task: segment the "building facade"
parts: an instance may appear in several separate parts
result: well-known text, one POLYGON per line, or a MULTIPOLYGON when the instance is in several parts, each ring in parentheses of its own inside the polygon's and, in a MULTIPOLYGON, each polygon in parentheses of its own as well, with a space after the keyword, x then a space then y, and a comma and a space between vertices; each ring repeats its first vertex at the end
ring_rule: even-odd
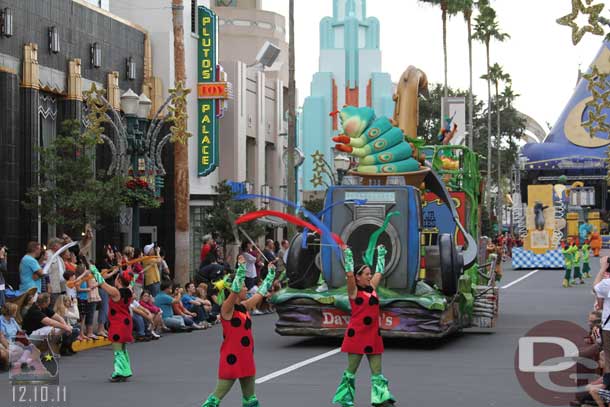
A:
MULTIPOLYGON (((283 16, 261 9, 261 0, 216 0, 212 6, 219 18, 220 62, 233 85, 234 96, 220 124, 220 161, 219 179, 248 183, 253 193, 286 197, 286 164, 282 158, 287 146, 287 123, 285 119, 287 107, 288 48, 285 38, 285 20, 283 16), (255 63, 257 54, 267 40, 280 49, 280 54, 272 66, 264 69, 255 63)), ((268 230, 268 237, 279 240, 284 237, 283 229, 268 230)), ((281 210, 279 203, 256 202, 259 207, 281 210)))
MULTIPOLYGON (((201 245, 201 238, 206 232, 202 226, 204 212, 212 203, 211 199, 215 192, 213 187, 219 183, 219 169, 206 176, 198 176, 198 140, 197 136, 198 120, 197 84, 198 80, 198 44, 199 40, 197 6, 210 6, 209 0, 185 0, 183 9, 184 45, 186 72, 186 87, 192 90, 187 99, 188 129, 194 136, 188 140, 189 160, 190 210, 190 243, 192 256, 191 265, 191 270, 197 269, 199 263, 198 256, 201 245)), ((153 70, 159 79, 160 84, 166 84, 161 93, 163 97, 167 97, 167 89, 173 87, 175 83, 174 54, 174 34, 172 22, 171 0, 116 0, 110 2, 110 11, 144 27, 149 33, 151 41, 151 50, 153 57, 153 70)), ((232 155, 228 157, 221 157, 220 162, 234 159, 232 155)), ((167 205, 173 207, 173 201, 167 205)), ((168 231, 172 236, 175 231, 168 231)))
POLYGON ((382 59, 380 47, 380 26, 378 18, 366 16, 366 0, 333 0, 333 16, 323 18, 320 23, 320 47, 319 70, 312 78, 310 94, 305 100, 300 118, 298 145, 304 151, 305 161, 299 172, 299 188, 306 200, 310 191, 321 190, 322 186, 315 188, 310 181, 314 174, 312 155, 317 151, 323 153, 327 161, 332 164, 334 156, 332 137, 340 132, 338 117, 328 115, 340 109, 345 105, 374 107, 377 115, 391 117, 394 109, 392 97, 393 86, 390 75, 381 71, 382 59))
MULTIPOLYGON (((41 222, 37 214, 26 210, 22 204, 28 189, 37 183, 38 148, 48 146, 55 138, 60 124, 67 119, 83 120, 83 93, 93 85, 107 90, 106 96, 116 110, 121 109, 118 101, 121 94, 129 89, 139 94, 143 92, 158 103, 159 81, 152 76, 149 34, 144 28, 83 0, 40 0, 36 1, 0 0, 0 10, 11 15, 13 24, 0 35, 0 166, 0 229, 2 242, 10 248, 9 269, 15 272, 18 259, 24 252, 27 241, 34 240, 44 243, 59 232, 61 226, 47 225, 41 222), (98 49, 95 61, 93 49, 98 49)), ((130 229, 128 225, 120 226, 120 216, 96 233, 97 245, 104 243, 122 244, 129 239, 120 230, 130 229)), ((146 224, 146 219, 167 219, 163 212, 172 210, 165 205, 142 219, 142 225, 163 229, 172 229, 172 224, 146 224)), ((106 145, 99 147, 96 159, 98 168, 107 168, 111 152, 106 145)), ((165 202, 171 201, 172 188, 165 188, 165 202)), ((106 128, 107 135, 114 130, 106 128)), ((172 242, 162 242, 167 246, 172 242)))

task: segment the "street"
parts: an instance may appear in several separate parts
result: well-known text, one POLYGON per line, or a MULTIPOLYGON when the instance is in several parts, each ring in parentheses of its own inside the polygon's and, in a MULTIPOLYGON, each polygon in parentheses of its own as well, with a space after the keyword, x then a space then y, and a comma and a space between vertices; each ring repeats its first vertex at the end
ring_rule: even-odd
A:
MULTIPOLYGON (((495 334, 466 333, 435 344, 386 341, 383 368, 385 376, 390 380, 390 388, 401 406, 439 405, 520 407, 541 405, 529 398, 520 387, 514 372, 513 361, 518 339, 539 322, 558 319, 572 321, 584 327, 592 301, 589 284, 568 289, 561 288, 562 271, 556 270, 538 271, 519 281, 530 272, 507 269, 501 287, 501 316, 495 334)), ((159 341, 133 344, 129 348, 135 375, 128 384, 111 384, 106 381, 112 369, 112 352, 109 347, 87 351, 60 361, 61 383, 67 385, 69 405, 94 407, 123 405, 146 406, 199 406, 215 386, 221 330, 219 326, 211 329, 184 334, 168 334, 159 341)), ((281 337, 274 333, 275 315, 254 316, 255 348, 258 376, 257 394, 262 406, 328 406, 346 363, 345 355, 334 353, 299 368, 296 364, 337 349, 341 342, 333 340, 281 337)), ((357 379, 357 406, 369 405, 370 387, 368 365, 363 360, 357 379)), ((241 406, 240 386, 236 385, 223 402, 224 406, 241 406)), ((593 276, 599 268, 599 260, 592 258, 593 276)), ((8 376, 5 372, 0 378, 3 388, 7 388, 8 376)))

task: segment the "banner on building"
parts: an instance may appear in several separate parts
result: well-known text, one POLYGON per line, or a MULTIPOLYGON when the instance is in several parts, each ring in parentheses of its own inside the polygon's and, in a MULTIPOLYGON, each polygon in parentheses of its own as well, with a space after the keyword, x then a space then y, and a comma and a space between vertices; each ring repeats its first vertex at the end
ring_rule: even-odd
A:
POLYGON ((219 120, 223 115, 227 105, 227 100, 232 97, 232 88, 231 83, 227 82, 226 74, 218 64, 218 26, 216 14, 211 10, 203 6, 198 6, 199 33, 198 48, 198 85, 197 89, 198 105, 198 176, 206 176, 212 173, 219 165, 219 120))

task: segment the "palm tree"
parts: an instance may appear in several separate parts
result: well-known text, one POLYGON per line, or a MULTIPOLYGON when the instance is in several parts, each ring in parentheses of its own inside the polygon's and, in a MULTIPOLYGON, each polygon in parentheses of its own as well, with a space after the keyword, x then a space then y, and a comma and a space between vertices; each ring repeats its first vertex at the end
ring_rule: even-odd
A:
MULTIPOLYGON (((187 143, 175 142, 174 147, 174 173, 175 207, 175 276, 178 283, 182 284, 188 281, 190 266, 189 202, 189 183, 188 150, 187 143)), ((174 41, 174 48, 175 84, 186 83, 184 43, 183 12, 183 0, 172 0, 172 18, 174 41)))
POLYGON ((461 11, 467 24, 468 34, 469 62, 469 85, 468 108, 469 113, 468 118, 468 132, 469 136, 467 142, 467 146, 471 149, 473 149, 474 132, 473 117, 474 104, 473 87, 473 73, 472 50, 472 17, 474 2, 474 0, 463 0, 462 9, 461 11))
MULTIPOLYGON (((481 79, 486 79, 490 83, 494 83, 496 107, 497 119, 497 134, 496 138, 497 158, 497 184, 498 192, 496 204, 497 204, 497 210, 498 224, 501 231, 502 225, 502 211, 501 176, 502 172, 501 165, 501 133, 500 112, 501 108, 499 87, 501 83, 510 83, 511 81, 510 75, 504 72, 502 67, 496 63, 493 66, 489 67, 489 75, 483 75, 481 79)), ((491 112, 491 104, 489 110, 491 112)))
POLYGON ((443 34, 444 69, 444 98, 448 97, 448 74, 447 41, 447 21, 448 17, 456 15, 464 9, 464 4, 465 0, 418 0, 421 2, 440 6, 442 12, 443 34))
MULTIPOLYGON (((288 140, 287 178, 288 192, 287 196, 289 201, 293 202, 297 202, 296 171, 294 157, 296 142, 296 93, 295 70, 295 46, 294 23, 294 0, 289 0, 289 78, 288 101, 288 140)), ((288 235, 291 239, 297 231, 294 224, 288 223, 288 235)), ((294 208, 289 207, 289 213, 294 214, 294 208)))
MULTIPOLYGON (((487 74, 486 74, 488 89, 488 124, 487 157, 487 175, 488 181, 491 176, 491 150, 492 128, 491 105, 492 103, 490 73, 490 44, 492 39, 497 41, 502 42, 509 38, 509 35, 500 31, 495 10, 490 7, 487 0, 479 1, 480 14, 475 18, 474 39, 483 43, 486 48, 486 54, 487 74)), ((489 208, 491 195, 487 192, 485 201, 486 207, 489 208)))

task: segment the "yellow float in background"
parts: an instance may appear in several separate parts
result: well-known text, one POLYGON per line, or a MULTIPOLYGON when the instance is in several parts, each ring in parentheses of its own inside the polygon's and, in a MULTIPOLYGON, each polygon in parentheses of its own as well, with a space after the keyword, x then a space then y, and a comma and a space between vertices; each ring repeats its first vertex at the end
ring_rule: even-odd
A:
POLYGON ((528 235, 524 242, 524 248, 531 251, 536 254, 543 254, 550 250, 555 249, 552 244, 555 220, 554 216, 553 193, 553 185, 528 185, 528 204, 526 216, 526 224, 528 231, 528 235), (548 207, 543 213, 545 220, 545 229, 542 231, 537 231, 535 225, 534 205, 539 202, 548 207))

